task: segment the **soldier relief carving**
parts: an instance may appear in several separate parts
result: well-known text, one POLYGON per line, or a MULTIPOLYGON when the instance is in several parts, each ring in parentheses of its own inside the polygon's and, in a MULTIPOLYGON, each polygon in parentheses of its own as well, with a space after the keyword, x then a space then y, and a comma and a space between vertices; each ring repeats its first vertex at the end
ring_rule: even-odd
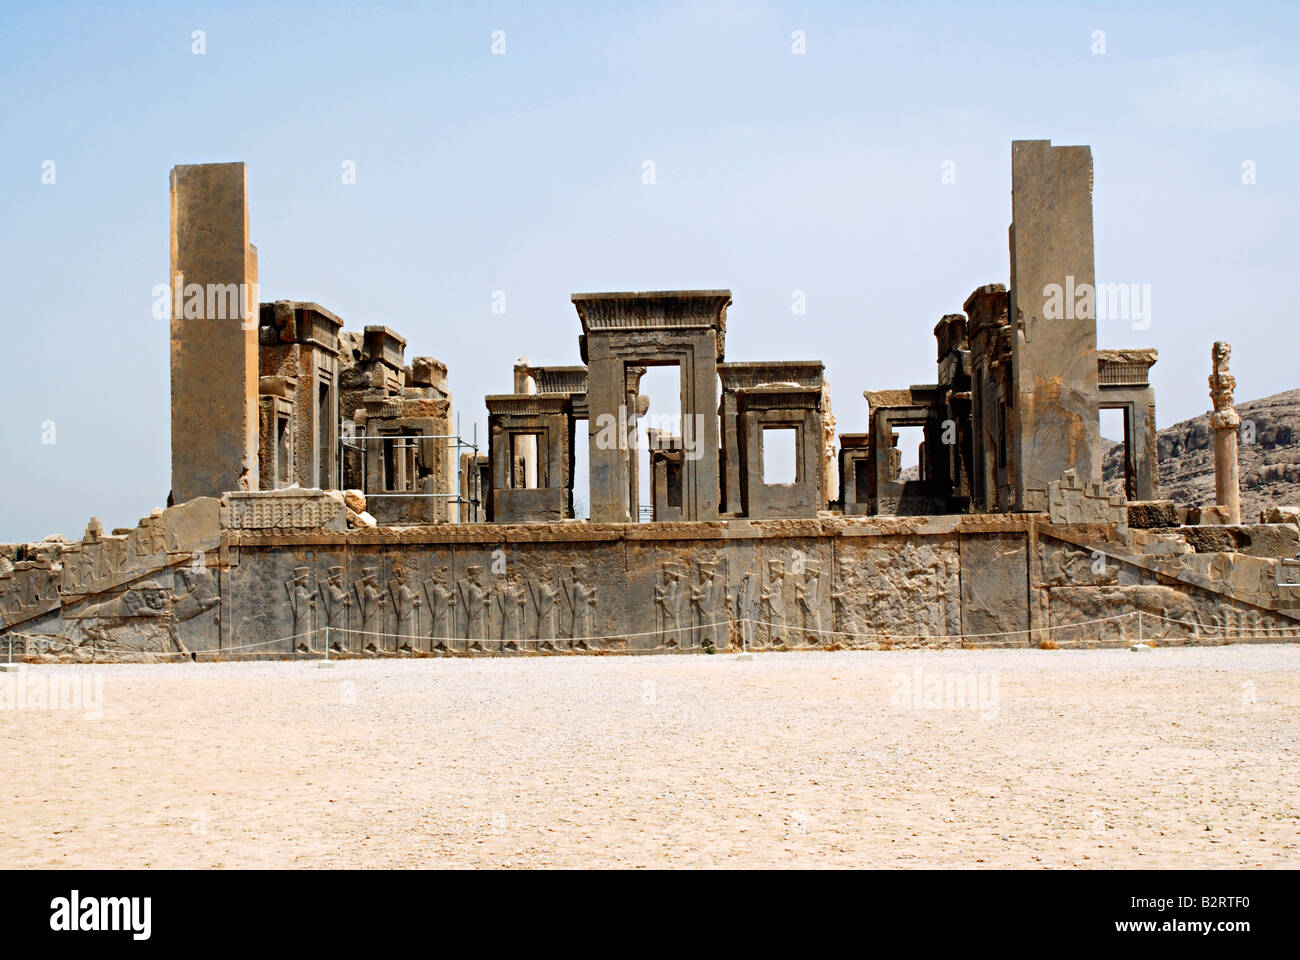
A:
MULTIPOLYGON (((286 645, 295 652, 322 652, 327 645, 333 653, 359 655, 524 651, 593 650, 601 644, 597 631, 598 595, 588 563, 574 562, 531 574, 520 571, 492 573, 486 564, 468 564, 463 577, 457 579, 448 565, 433 568, 433 575, 421 580, 402 564, 394 564, 390 578, 383 577, 379 563, 363 565, 360 577, 349 583, 345 566, 328 566, 324 575, 314 580, 311 566, 296 566, 284 583, 286 645)), ((186 609, 203 609, 217 597, 210 585, 187 586, 186 609)))
POLYGON ((721 552, 691 560, 673 558, 661 561, 653 588, 653 600, 656 613, 655 646, 665 649, 689 649, 718 650, 739 646, 772 647, 815 646, 828 644, 832 636, 825 618, 829 596, 829 576, 824 573, 822 562, 796 550, 758 562, 741 563, 721 552))

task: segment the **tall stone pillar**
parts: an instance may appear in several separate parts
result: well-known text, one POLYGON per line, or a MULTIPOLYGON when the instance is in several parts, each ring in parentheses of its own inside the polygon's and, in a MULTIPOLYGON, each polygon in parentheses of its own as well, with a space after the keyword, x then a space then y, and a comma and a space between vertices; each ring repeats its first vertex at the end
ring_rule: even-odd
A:
POLYGON ((1102 480, 1098 407, 1092 197, 1092 160, 1089 146, 1053 146, 1046 140, 1012 142, 1012 196, 1010 321, 1014 332, 1012 342, 1013 418, 1009 469, 1014 478, 1014 510, 1046 511, 1048 484, 1071 469, 1083 485, 1102 480))
MULTIPOLYGON (((533 488, 542 485, 539 480, 538 451, 537 437, 533 435, 525 435, 518 438, 517 449, 511 451, 511 457, 519 457, 522 462, 522 473, 525 488, 533 488)), ((536 383, 529 370, 529 358, 520 356, 514 362, 514 395, 531 395, 536 393, 536 383)))
POLYGON ((171 170, 170 193, 172 309, 171 330, 171 391, 172 499, 177 504, 193 498, 258 488, 258 278, 256 249, 250 242, 246 171, 243 162, 176 166, 171 170))
POLYGON ((1215 480, 1216 504, 1222 508, 1227 524, 1239 524, 1241 519, 1238 447, 1238 429, 1241 419, 1234 406, 1235 377, 1230 372, 1228 366, 1232 347, 1225 341, 1214 342, 1212 350, 1212 373, 1209 379, 1210 394, 1214 408, 1210 416, 1210 424, 1215 432, 1215 480))

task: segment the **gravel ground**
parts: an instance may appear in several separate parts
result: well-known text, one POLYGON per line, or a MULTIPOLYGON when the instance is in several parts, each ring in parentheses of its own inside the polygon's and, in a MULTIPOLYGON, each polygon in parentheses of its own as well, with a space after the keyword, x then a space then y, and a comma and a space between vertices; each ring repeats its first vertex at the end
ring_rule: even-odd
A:
POLYGON ((6 867, 667 867, 839 866, 1154 867, 1300 867, 1300 645, 1252 645, 1161 650, 775 653, 754 656, 562 657, 476 660, 350 661, 325 670, 309 662, 26 668, 0 705, 0 862, 6 867), (58 679, 88 698, 75 709, 13 704, 58 679), (971 694, 964 706, 955 699, 960 684, 971 694))

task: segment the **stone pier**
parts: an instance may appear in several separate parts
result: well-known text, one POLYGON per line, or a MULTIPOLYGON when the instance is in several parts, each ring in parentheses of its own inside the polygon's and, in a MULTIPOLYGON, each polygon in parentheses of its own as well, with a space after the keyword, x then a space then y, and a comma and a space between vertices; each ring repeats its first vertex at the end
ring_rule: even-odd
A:
POLYGON ((250 240, 246 169, 242 162, 175 166, 171 172, 171 227, 170 270, 172 285, 171 351, 171 388, 172 498, 177 504, 200 496, 215 497, 229 491, 259 489, 259 386, 257 252, 250 240))
POLYGON ((1048 484, 1070 469, 1085 484, 1101 481, 1101 449, 1097 408, 1098 384, 1092 201, 1093 160, 1089 146, 1052 146, 1049 140, 1012 143, 1012 199, 1010 321, 1012 329, 1013 432, 1009 471, 1014 483, 1014 508, 1018 511, 1046 510, 1048 484))

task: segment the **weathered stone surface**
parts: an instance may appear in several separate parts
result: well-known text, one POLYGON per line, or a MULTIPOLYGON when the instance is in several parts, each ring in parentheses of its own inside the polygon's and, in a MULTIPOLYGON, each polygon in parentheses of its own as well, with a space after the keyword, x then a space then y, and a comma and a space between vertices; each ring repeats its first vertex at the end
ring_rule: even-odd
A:
POLYGON ((1030 642, 1030 627, 1028 595, 1029 573, 1027 543, 1023 533, 990 536, 964 535, 960 537, 962 633, 967 641, 987 645, 1002 644, 1022 647, 1030 642))
POLYGON ((1114 524, 1121 527, 1126 527, 1128 519, 1125 503, 1121 496, 1106 494, 1099 482, 1095 482, 1085 487, 1071 469, 1049 484, 1048 499, 1048 512, 1053 524, 1114 524))
POLYGON ((180 165, 171 171, 171 275, 173 295, 171 328, 172 462, 172 499, 179 503, 197 496, 218 497, 226 491, 258 488, 258 428, 257 254, 250 241, 245 164, 239 163, 180 165))
POLYGON ((221 521, 224 528, 232 530, 283 532, 319 529, 341 531, 346 529, 346 506, 341 496, 335 497, 324 491, 316 490, 287 489, 283 490, 225 494, 221 499, 221 521))
POLYGON ((1213 371, 1209 379, 1210 393, 1214 407, 1210 417, 1210 426, 1215 430, 1215 482, 1216 504, 1223 509, 1228 523, 1237 524, 1241 519, 1240 489, 1237 430, 1241 425, 1241 419, 1234 406, 1235 378, 1228 369, 1231 347, 1225 341, 1217 341, 1212 348, 1212 361, 1213 371))
POLYGON ((1283 506, 1279 507, 1273 507, 1266 511, 1264 517, 1264 522, 1273 524, 1286 523, 1295 525, 1300 523, 1300 506, 1283 506))
POLYGON ((1181 536, 1197 553, 1237 552, 1248 543, 1248 538, 1242 534, 1239 528, 1224 526, 1187 526, 1178 530, 1181 536))
POLYGON ((260 305, 258 335, 261 489, 275 489, 296 485, 306 488, 332 488, 338 486, 339 354, 341 319, 317 303, 282 300, 260 305))
POLYGON ((1048 485, 1070 469, 1084 486, 1101 480, 1099 425, 1096 413, 1099 389, 1098 380, 1092 197, 1093 167, 1089 146, 1053 146, 1048 140, 1012 142, 1012 200, 1010 318, 1012 329, 1012 377, 1017 395, 1013 413, 1016 427, 1011 439, 1017 510, 1045 510, 1048 485))
POLYGON ((1246 526, 1234 525, 1189 526, 1178 529, 1179 535, 1199 553, 1232 552, 1261 557, 1290 558, 1300 551, 1300 535, 1294 525, 1286 524, 1267 525, 1260 524, 1246 526))
POLYGON ((408 384, 417 387, 434 387, 445 390, 447 386, 447 365, 432 357, 413 357, 408 376, 408 384))
POLYGON ((573 425, 571 396, 565 393, 549 394, 488 395, 485 400, 489 413, 489 455, 492 466, 491 477, 490 518, 496 522, 551 522, 572 518, 573 425))
POLYGON ((1178 526, 1180 520, 1173 500, 1158 500, 1156 501, 1130 501, 1126 504, 1128 524, 1131 528, 1144 529, 1178 526))
POLYGON ((864 646, 960 646, 962 629, 962 593, 960 587, 960 551, 958 537, 895 537, 844 540, 837 546, 834 591, 837 630, 845 631, 845 639, 864 646))
POLYGON ((981 286, 970 294, 963 306, 968 318, 971 379, 972 439, 971 498, 973 509, 1000 512, 1010 510, 1014 499, 1013 462, 1006 454, 1009 446, 1008 423, 1014 404, 1014 385, 1011 381, 1011 329, 1008 318, 1009 300, 1005 285, 998 283, 981 286))
MULTIPOLYGON (((1300 610, 1282 596, 1278 560, 1241 554, 1143 554, 1162 534, 1133 530, 1131 543, 1109 526, 1056 525, 1032 516, 849 517, 652 524, 470 524, 342 529, 283 521, 293 501, 345 511, 342 495, 281 491, 228 496, 219 545, 201 556, 166 550, 140 572, 62 585, 51 561, 28 560, 27 545, 0 549, 11 561, 0 572, 0 610, 27 612, 21 632, 50 636, 22 648, 35 659, 170 659, 192 656, 283 656, 332 649, 339 655, 706 652, 711 649, 1025 645, 1046 638, 1063 645, 1120 642, 1135 634, 1134 610, 1152 618, 1146 635, 1181 642, 1221 642, 1242 631, 1249 640, 1284 639, 1300 621, 1300 610)), ((97 533, 91 542, 46 547, 75 554, 116 542, 97 533)))
POLYGON ((451 394, 447 385, 445 365, 430 357, 415 357, 409 367, 403 365, 406 340, 386 326, 367 326, 362 333, 343 331, 339 337, 339 414, 343 426, 341 486, 363 490, 367 498, 366 509, 384 524, 443 522, 456 518, 456 467, 458 459, 451 394))
POLYGON ((726 308, 731 302, 730 290, 574 294, 571 298, 582 322, 580 350, 588 368, 590 517, 597 522, 630 522, 635 509, 636 445, 625 442, 636 424, 637 370, 647 365, 678 364, 681 376, 681 409, 685 450, 698 449, 700 455, 683 458, 683 518, 690 520, 714 520, 719 514, 717 366, 724 354, 726 308))
MULTIPOLYGON (((405 361, 406 340, 382 324, 351 332, 318 303, 283 300, 233 315, 211 351, 206 300, 173 323, 174 416, 188 404, 233 408, 214 449, 193 443, 198 484, 215 483, 220 499, 183 490, 180 504, 110 533, 93 517, 80 539, 0 545, 0 634, 20 639, 23 657, 42 661, 317 655, 378 656, 708 652, 720 650, 1110 643, 1284 640, 1300 634, 1300 532, 1295 511, 1273 510, 1274 524, 1238 525, 1231 494, 1236 424, 1226 344, 1215 344, 1210 429, 1219 434, 1219 505, 1188 508, 1155 499, 1153 350, 1095 350, 1090 151, 1035 141, 1013 145, 1012 286, 986 285, 936 323, 937 382, 867 392, 870 431, 843 437, 838 512, 829 511, 834 424, 821 362, 723 363, 728 290, 575 294, 583 366, 541 367, 516 359, 512 394, 489 396, 488 457, 455 439, 446 367, 428 356, 405 361), (654 524, 632 523, 639 498, 634 430, 649 408, 640 382, 651 365, 681 368, 682 429, 650 429, 654 524), (1097 469, 1097 413, 1122 409, 1127 443, 1117 465, 1118 490, 1103 491, 1097 469), (572 518, 573 424, 589 420, 592 523, 572 518), (764 430, 796 430, 796 482, 770 485, 763 473, 764 430), (898 427, 924 429, 914 477, 901 472, 898 427)), ((173 176, 173 273, 177 278, 256 279, 241 166, 178 167, 173 176)), ((1299 467, 1279 459, 1262 465, 1260 481, 1283 482, 1299 467)))
POLYGON ((1227 508, 1213 504, 1188 508, 1185 524, 1192 526, 1209 525, 1224 525, 1230 522, 1227 508))

